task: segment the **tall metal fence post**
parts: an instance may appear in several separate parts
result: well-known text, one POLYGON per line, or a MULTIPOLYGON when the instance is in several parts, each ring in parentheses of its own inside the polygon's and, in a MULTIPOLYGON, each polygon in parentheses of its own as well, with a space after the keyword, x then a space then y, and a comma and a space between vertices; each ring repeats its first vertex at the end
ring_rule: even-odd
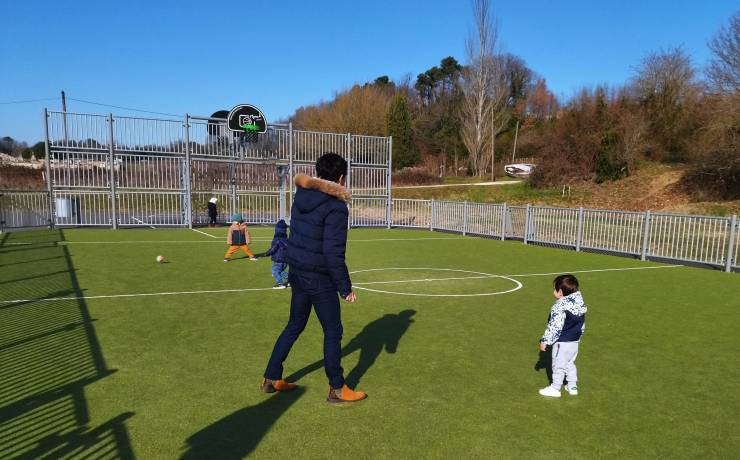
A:
POLYGON ((506 236, 506 226, 507 208, 507 204, 503 202, 501 209, 501 220, 500 237, 501 241, 504 241, 506 236))
POLYGON ((583 218, 584 208, 580 207, 578 211, 577 237, 575 249, 578 253, 581 249, 583 233, 583 218))
POLYGON ((387 178, 387 214, 386 218, 387 222, 387 228, 390 229, 392 224, 392 158, 392 136, 388 136, 388 155, 387 178))
POLYGON ((531 211, 530 213, 531 208, 531 204, 527 204, 525 210, 525 220, 524 231, 523 240, 524 244, 528 244, 529 240, 530 217, 531 211))
POLYGON ((734 246, 735 242, 737 228, 737 215, 732 215, 730 220, 729 237, 729 241, 727 247, 727 253, 725 263, 724 272, 731 272, 733 264, 733 260, 735 256, 734 252, 735 250, 734 246))
POLYGON ((463 236, 467 235, 468 227, 468 201, 466 200, 464 201, 463 214, 463 227, 462 232, 463 236))
POLYGON ((190 119, 189 114, 185 114, 184 123, 185 160, 183 176, 184 195, 183 196, 184 199, 185 223, 189 229, 193 229, 193 216, 192 195, 191 172, 191 153, 189 137, 189 121, 190 119))
POLYGON ((111 200, 111 213, 112 229, 118 229, 117 193, 116 188, 115 159, 114 132, 113 125, 114 121, 113 114, 109 112, 108 119, 109 131, 108 135, 109 153, 109 176, 111 200))
POLYGON ((645 213, 643 231, 643 235, 641 251, 641 255, 640 259, 643 261, 647 260, 650 231, 651 217, 651 211, 647 210, 645 213))
MULTIPOLYGON (((352 166, 351 159, 351 133, 346 133, 346 147, 347 173, 345 179, 345 185, 351 196, 351 177, 352 175, 351 170, 352 166)), ((352 203, 348 203, 349 211, 348 225, 348 229, 352 227, 353 222, 352 203)))
MULTIPOLYGON (((230 138, 231 160, 229 163, 230 181, 229 183, 231 203, 230 215, 234 214, 238 211, 237 194, 236 167, 236 161, 238 158, 239 153, 236 138, 232 135, 230 138)), ((229 221, 231 220, 231 216, 229 216, 229 221)))
POLYGON ((429 229, 430 231, 434 231, 434 226, 436 210, 434 204, 434 199, 433 199, 429 201, 430 207, 430 216, 429 229))
POLYGON ((289 203, 287 203, 286 208, 289 209, 292 207, 294 186, 293 184, 294 170, 294 135, 292 122, 290 122, 288 126, 289 139, 288 148, 289 175, 289 181, 288 185, 289 195, 289 203))
POLYGON ((53 179, 51 173, 51 155, 48 120, 49 118, 48 109, 44 107, 44 119, 45 141, 45 156, 46 176, 48 195, 48 211, 49 215, 48 219, 49 223, 49 227, 53 229, 55 224, 55 204, 53 183, 53 179))

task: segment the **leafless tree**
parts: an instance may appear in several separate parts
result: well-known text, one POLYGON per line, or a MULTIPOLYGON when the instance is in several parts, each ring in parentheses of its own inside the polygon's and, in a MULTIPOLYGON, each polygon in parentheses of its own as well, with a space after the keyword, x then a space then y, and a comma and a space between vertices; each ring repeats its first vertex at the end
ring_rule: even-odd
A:
POLYGON ((636 69, 636 74, 633 81, 639 98, 645 100, 659 97, 667 103, 678 103, 685 99, 691 90, 695 75, 690 56, 680 47, 652 53, 645 57, 641 63, 636 69))
POLYGON ((729 23, 719 31, 715 37, 709 43, 709 47, 714 56, 707 70, 707 75, 715 90, 721 93, 732 93, 740 91, 740 11, 737 11, 730 19, 729 23))
POLYGON ((643 108, 644 114, 649 122, 651 134, 651 147, 647 154, 655 159, 677 161, 684 160, 688 154, 688 146, 689 132, 693 129, 691 112, 699 97, 699 88, 695 79, 695 71, 689 55, 680 47, 652 53, 647 56, 636 69, 636 74, 632 81, 633 91, 643 108))
POLYGON ((494 81, 496 77, 496 69, 494 56, 498 38, 498 27, 492 16, 490 0, 473 0, 472 4, 475 30, 466 41, 466 50, 467 64, 463 72, 463 82, 462 86, 463 96, 460 113, 461 121, 461 137, 469 153, 469 162, 474 175, 481 175, 487 165, 486 148, 489 144, 492 121, 495 116, 492 112, 494 108, 494 102, 491 96, 494 91, 494 81))

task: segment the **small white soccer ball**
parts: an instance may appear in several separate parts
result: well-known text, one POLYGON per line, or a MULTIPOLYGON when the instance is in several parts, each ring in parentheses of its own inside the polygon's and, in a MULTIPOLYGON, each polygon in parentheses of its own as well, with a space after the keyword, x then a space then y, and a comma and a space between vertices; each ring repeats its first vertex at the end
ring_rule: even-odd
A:
POLYGON ((159 263, 163 263, 165 260, 164 256, 160 255, 159 254, 156 258, 156 262, 159 263))

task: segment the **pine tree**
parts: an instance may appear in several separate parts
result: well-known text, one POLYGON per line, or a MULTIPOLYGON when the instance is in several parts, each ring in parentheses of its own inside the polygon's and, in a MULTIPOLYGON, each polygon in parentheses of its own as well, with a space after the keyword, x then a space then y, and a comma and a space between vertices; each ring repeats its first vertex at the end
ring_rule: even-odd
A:
POLYGON ((412 121, 408 103, 405 96, 401 93, 397 93, 393 98, 389 106, 386 118, 388 135, 393 136, 393 146, 392 157, 394 169, 400 169, 418 163, 420 158, 413 142, 412 121))

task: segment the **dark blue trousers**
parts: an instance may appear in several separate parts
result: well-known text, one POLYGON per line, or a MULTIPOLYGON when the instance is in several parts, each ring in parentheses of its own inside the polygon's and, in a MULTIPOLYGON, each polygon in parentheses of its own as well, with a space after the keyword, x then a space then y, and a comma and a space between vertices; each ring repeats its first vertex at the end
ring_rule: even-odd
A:
POLYGON ((341 366, 341 341, 343 332, 338 294, 336 288, 328 276, 291 270, 288 275, 292 290, 291 304, 289 321, 278 338, 267 366, 264 377, 268 379, 277 380, 282 378, 283 370, 283 363, 287 357, 293 345, 306 326, 313 305, 323 330, 324 336, 324 367, 331 387, 337 389, 344 385, 343 370, 341 366))

